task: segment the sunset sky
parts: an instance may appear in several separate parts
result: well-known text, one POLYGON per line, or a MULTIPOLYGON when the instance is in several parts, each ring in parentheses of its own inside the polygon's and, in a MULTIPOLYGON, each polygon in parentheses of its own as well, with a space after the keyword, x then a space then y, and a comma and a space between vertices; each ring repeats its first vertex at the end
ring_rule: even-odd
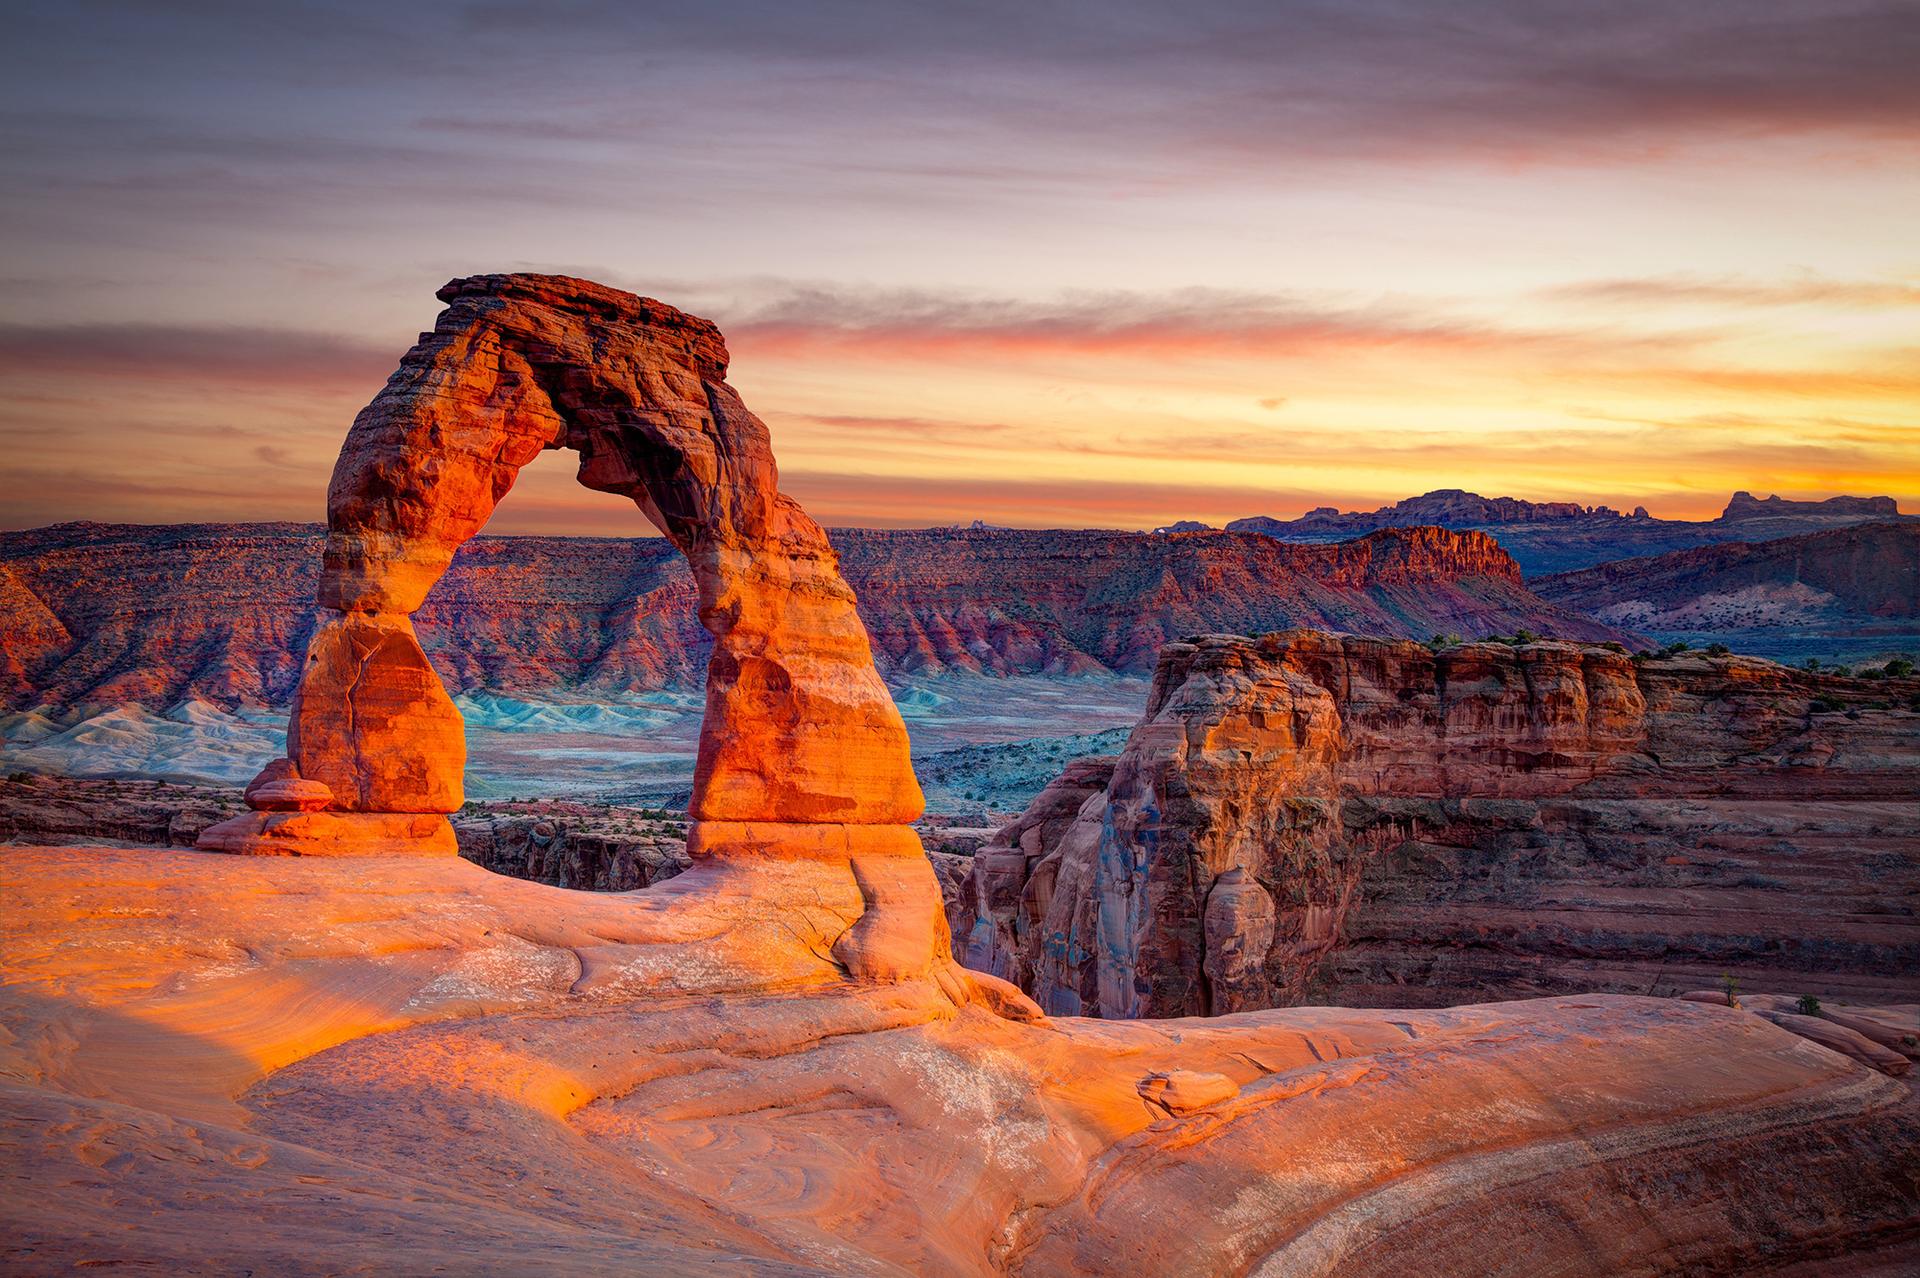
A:
MULTIPOLYGON (((330 464, 350 421, 439 308, 432 292, 450 276, 512 269, 581 274, 711 316, 730 336, 734 384, 773 430, 786 488, 826 523, 1134 526, 1377 505, 1441 486, 1710 517, 1734 488, 1804 497, 1887 493, 1920 510, 1920 8, 1914 3, 1033 3, 84 3, 10 4, 0 70, 0 522, 321 519, 330 464)), ((643 532, 631 506, 577 488, 561 456, 529 468, 493 531, 643 532)))

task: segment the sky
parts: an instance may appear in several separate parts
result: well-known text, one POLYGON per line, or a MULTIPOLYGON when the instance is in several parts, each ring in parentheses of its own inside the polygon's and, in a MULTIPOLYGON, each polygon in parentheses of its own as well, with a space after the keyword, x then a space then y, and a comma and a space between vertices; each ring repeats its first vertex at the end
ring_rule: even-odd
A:
MULTIPOLYGON (((772 430, 785 488, 826 524, 1133 527, 1376 506, 1439 487, 1710 518, 1735 488, 1798 497, 1886 493, 1920 509, 1920 2, 1633 2, 889 3, 137 3, 15 2, 0 69, 0 527, 80 519, 139 522, 323 518, 327 475, 348 425, 438 309, 434 289, 460 274, 523 270, 580 275, 656 297, 720 322, 734 356, 730 379, 772 430)), ((630 504, 580 489, 556 456, 528 467, 489 530, 589 535, 646 532, 630 504)))

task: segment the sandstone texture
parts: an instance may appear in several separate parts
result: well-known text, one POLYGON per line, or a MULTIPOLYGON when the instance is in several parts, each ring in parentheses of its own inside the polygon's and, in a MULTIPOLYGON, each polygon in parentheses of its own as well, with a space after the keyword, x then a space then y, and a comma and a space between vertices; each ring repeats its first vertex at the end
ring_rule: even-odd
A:
MULTIPOLYGON (((904 530, 834 529, 829 534, 884 675, 1151 675, 1160 645, 1193 633, 1311 627, 1425 639, 1434 633, 1505 634, 1520 628, 1573 639, 1631 639, 1633 635, 1532 594, 1508 557, 1482 535, 1396 528, 1343 545, 1292 545, 1249 534, 1203 533, 1175 536, 1080 530, 944 529, 904 530)), ((328 610, 317 608, 325 530, 294 524, 138 526, 73 524, 0 536, 0 620, 0 703, 12 708, 99 709, 134 703, 161 711, 188 697, 219 705, 287 705, 301 677, 302 656, 328 610)), ((697 593, 684 557, 665 538, 478 537, 462 545, 411 621, 421 646, 455 692, 618 694, 701 685, 713 642, 697 616, 697 593)))
POLYGON ((0 849, 0 1135, 9 1153, 0 1227, 9 1272, 51 1274, 105 1268, 254 1273, 1077 1275, 1611 1275, 1656 1273, 1895 1272, 1913 1263, 1920 1127, 1910 1086, 1739 1009, 1600 994, 1444 1010, 1288 1009, 1201 1020, 1022 1023, 952 1002, 934 982, 848 983, 825 944, 862 906, 859 891, 828 891, 803 911, 768 912, 759 899, 787 867, 699 890, 733 925, 661 932, 699 867, 643 894, 582 894, 492 875, 460 860, 243 859, 175 849, 0 849))
POLYGON ((1079 761, 978 852, 950 916, 961 961, 1017 983, 1053 1014, 1178 1016, 1317 1002, 1420 1006, 1583 990, 1679 994, 1734 971, 1746 983, 1881 1003, 1920 997, 1920 712, 1904 708, 1920 681, 1836 679, 1754 660, 1690 655, 1652 660, 1571 644, 1425 646, 1307 631, 1256 638, 1213 636, 1167 647, 1143 718, 1117 759, 1079 761))
POLYGON ((1653 518, 1643 507, 1625 514, 1604 505, 1588 507, 1575 502, 1535 502, 1508 497, 1489 498, 1460 490, 1438 490, 1369 512, 1346 513, 1324 506, 1291 521, 1258 515, 1228 523, 1228 530, 1257 533, 1287 541, 1321 542, 1356 536, 1376 529, 1425 525, 1485 531, 1516 558, 1528 577, 1579 569, 1609 561, 1726 543, 1758 542, 1866 522, 1903 519, 1893 498, 1839 496, 1820 501, 1795 501, 1773 496, 1761 500, 1744 491, 1735 493, 1718 519, 1702 521, 1653 518))

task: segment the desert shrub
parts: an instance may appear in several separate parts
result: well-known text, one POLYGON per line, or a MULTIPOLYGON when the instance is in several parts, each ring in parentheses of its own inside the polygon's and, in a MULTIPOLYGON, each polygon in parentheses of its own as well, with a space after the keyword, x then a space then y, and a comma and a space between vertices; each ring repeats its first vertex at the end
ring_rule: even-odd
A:
POLYGON ((1832 713, 1841 711, 1844 707, 1842 703, 1833 697, 1821 696, 1812 699, 1809 707, 1812 712, 1819 713, 1832 713))
POLYGON ((1689 644, 1685 641, 1675 641, 1666 645, 1661 651, 1660 656, 1674 656, 1689 650, 1689 644))
POLYGON ((1533 632, 1522 628, 1515 631, 1512 637, 1512 642, 1516 645, 1526 644, 1537 642, 1540 637, 1533 632))
POLYGON ((1822 664, 1817 657, 1808 657, 1804 663, 1804 668, 1810 671, 1818 670, 1822 664))
POLYGON ((1888 677, 1902 678, 1911 676, 1915 670, 1915 664, 1912 660, 1904 658, 1896 658, 1886 663, 1883 669, 1884 675, 1888 677))
POLYGON ((1721 986, 1724 992, 1727 1006, 1732 1007, 1738 1007, 1737 993, 1739 986, 1735 977, 1729 973, 1723 973, 1721 979, 1721 986))
POLYGON ((1621 654, 1626 654, 1628 650, 1625 645, 1615 641, 1605 641, 1600 646, 1607 650, 1621 654))
POLYGON ((1808 1016, 1819 1016, 1821 1011, 1821 1004, 1819 999, 1812 995, 1804 994, 1799 997, 1796 1006, 1800 1014, 1808 1016))
POLYGON ((1716 642, 1707 646, 1704 651, 1710 656, 1719 657, 1724 657, 1731 654, 1731 649, 1725 644, 1716 642))

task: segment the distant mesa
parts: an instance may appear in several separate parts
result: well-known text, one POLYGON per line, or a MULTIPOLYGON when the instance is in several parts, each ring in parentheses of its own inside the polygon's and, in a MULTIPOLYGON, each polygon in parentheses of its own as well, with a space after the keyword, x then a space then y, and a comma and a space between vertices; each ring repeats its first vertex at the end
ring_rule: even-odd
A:
POLYGON ((1894 498, 1841 496, 1819 501, 1794 501, 1772 496, 1762 501, 1743 491, 1735 494, 1720 517, 1706 522, 1655 518, 1641 505, 1627 515, 1605 505, 1586 506, 1575 502, 1535 502, 1509 497, 1488 498, 1458 489, 1442 489, 1367 512, 1344 513, 1323 505, 1291 521, 1261 515, 1230 521, 1227 530, 1257 533, 1285 541, 1322 542, 1360 535, 1380 528, 1424 525, 1489 532, 1515 558, 1528 578, 1586 567, 1613 560, 1734 541, 1766 540, 1868 521, 1916 518, 1900 515, 1894 498))
POLYGON ((1766 651, 1791 659, 1920 650, 1920 520, 1853 524, 1774 540, 1732 542, 1619 561, 1533 580, 1532 589, 1561 605, 1663 640, 1722 641, 1740 651, 1766 651))
POLYGON ((1840 495, 1817 501, 1790 500, 1774 495, 1759 500, 1743 489, 1733 494, 1720 517, 1721 521, 1729 522, 1787 516, 1886 519, 1901 517, 1896 500, 1889 496, 1860 497, 1840 495))
POLYGON ((1155 528, 1153 532, 1157 535, 1165 535, 1219 531, 1215 526, 1200 521, 1188 520, 1182 520, 1171 524, 1155 528))

